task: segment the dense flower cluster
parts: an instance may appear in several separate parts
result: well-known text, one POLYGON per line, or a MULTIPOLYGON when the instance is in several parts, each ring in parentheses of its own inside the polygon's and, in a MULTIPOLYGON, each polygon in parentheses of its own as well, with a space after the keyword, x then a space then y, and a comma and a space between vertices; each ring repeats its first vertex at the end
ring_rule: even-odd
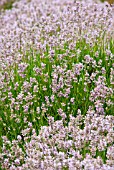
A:
POLYGON ((114 117, 112 116, 99 116, 96 114, 93 115, 93 110, 89 111, 91 112, 85 116, 85 119, 81 114, 80 110, 78 110, 78 114, 76 118, 70 115, 70 120, 67 126, 64 124, 67 123, 63 120, 54 121, 54 117, 49 117, 49 126, 44 126, 42 127, 38 136, 36 135, 35 130, 31 127, 23 131, 22 133, 25 137, 26 156, 23 155, 22 149, 19 149, 18 144, 22 144, 22 140, 21 136, 16 137, 19 140, 11 142, 4 138, 4 145, 3 152, 5 156, 7 152, 7 158, 4 159, 3 167, 7 169, 14 170, 26 170, 30 169, 32 170, 43 169, 41 170, 48 169, 61 169, 66 168, 71 169, 78 169, 82 170, 83 168, 87 170, 91 169, 113 170, 114 166, 114 158, 113 156, 114 152, 114 148, 112 144, 114 137, 113 129, 114 117), (32 130, 31 142, 27 143, 28 138, 27 135, 30 130, 32 130), (7 149, 8 145, 12 145, 11 149, 10 154, 7 149), (107 159, 105 165, 101 157, 106 157, 107 159), (26 161, 23 166, 19 166, 20 164, 22 161, 26 161), (12 166, 11 164, 11 160, 13 160, 12 166), (17 169, 17 164, 19 167, 17 169))
POLYGON ((0 22, 1 26, 0 31, 0 95, 1 101, 0 106, 1 114, 0 112, 1 129, 2 129, 0 141, 1 151, 0 158, 1 168, 8 170, 44 170, 48 169, 57 170, 65 169, 74 170, 110 170, 114 169, 114 147, 113 143, 114 135, 113 129, 114 119, 113 87, 114 83, 114 51, 113 47, 114 29, 114 7, 106 3, 95 2, 89 0, 85 1, 65 0, 20 0, 19 2, 15 2, 12 9, 4 11, 0 15, 0 22))
POLYGON ((1 49, 0 54, 4 56, 15 56, 15 51, 16 53, 20 49, 25 51, 28 45, 35 44, 35 47, 42 50, 46 48, 46 44, 53 46, 58 45, 63 45, 66 40, 71 46, 80 38, 85 38, 87 43, 93 43, 93 41, 97 41, 95 37, 102 37, 106 31, 108 34, 112 34, 113 22, 113 9, 109 5, 97 4, 93 4, 93 2, 83 2, 85 1, 80 2, 71 0, 65 0, 61 1, 57 0, 49 0, 48 2, 45 0, 31 0, 30 2, 26 0, 21 1, 16 3, 15 2, 14 7, 11 11, 7 11, 0 16, 0 21, 1 25, 0 34, 1 35, 0 42, 1 49))

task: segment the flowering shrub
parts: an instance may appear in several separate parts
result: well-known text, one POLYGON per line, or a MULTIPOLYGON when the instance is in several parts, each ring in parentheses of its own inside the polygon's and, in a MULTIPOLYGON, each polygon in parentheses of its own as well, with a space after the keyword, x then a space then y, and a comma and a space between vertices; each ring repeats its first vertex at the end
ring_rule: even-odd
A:
POLYGON ((108 116, 93 114, 94 111, 92 109, 85 117, 81 115, 81 111, 78 109, 78 114, 76 118, 70 114, 70 120, 67 126, 66 125, 67 123, 64 119, 56 121, 55 122, 53 117, 49 117, 49 126, 43 126, 40 131, 38 137, 31 125, 25 130, 21 133, 25 136, 24 142, 25 144, 26 156, 24 157, 22 150, 23 149, 19 149, 18 145, 22 145, 22 137, 18 135, 16 140, 11 143, 11 142, 4 138, 4 142, 3 155, 8 155, 4 160, 3 166, 7 169, 36 169, 84 169, 113 169, 114 167, 114 163, 113 165, 114 159, 113 155, 114 153, 113 141, 114 135, 113 130, 113 126, 114 116, 108 116), (28 142, 29 137, 27 137, 28 133, 32 130, 31 142, 28 142), (7 149, 8 146, 11 146, 11 150, 10 153, 7 149), (25 161, 25 162, 21 167, 18 165, 25 161), (13 164, 9 163, 13 160, 13 164))
POLYGON ((99 2, 95 3, 89 1, 81 1, 65 0, 61 1, 57 0, 26 0, 22 0, 13 4, 13 8, 0 14, 0 22, 2 25, 0 31, 0 99, 1 97, 0 106, 0 130, 1 136, 0 140, 1 152, 0 156, 1 168, 6 170, 45 169, 74 169, 97 170, 114 169, 114 150, 113 141, 114 135, 113 131, 114 115, 113 91, 114 79, 114 64, 113 60, 114 54, 114 47, 113 30, 114 22, 113 7, 106 3, 103 4, 99 2))

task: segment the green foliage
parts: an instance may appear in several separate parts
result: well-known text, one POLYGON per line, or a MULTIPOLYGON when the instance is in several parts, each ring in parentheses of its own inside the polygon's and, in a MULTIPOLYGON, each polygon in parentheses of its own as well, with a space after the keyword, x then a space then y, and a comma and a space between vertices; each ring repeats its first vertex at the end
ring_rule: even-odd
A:
POLYGON ((0 7, 0 11, 1 9, 6 10, 10 10, 13 6, 13 2, 14 4, 15 0, 9 0, 6 2, 1 6, 0 7))

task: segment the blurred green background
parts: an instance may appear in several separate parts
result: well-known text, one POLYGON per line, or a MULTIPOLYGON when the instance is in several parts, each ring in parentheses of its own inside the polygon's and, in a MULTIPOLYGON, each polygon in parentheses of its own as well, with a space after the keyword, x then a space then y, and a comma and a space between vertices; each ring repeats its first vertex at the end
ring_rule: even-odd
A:
POLYGON ((113 4, 114 2, 114 0, 101 0, 102 2, 106 1, 110 3, 111 4, 113 4))

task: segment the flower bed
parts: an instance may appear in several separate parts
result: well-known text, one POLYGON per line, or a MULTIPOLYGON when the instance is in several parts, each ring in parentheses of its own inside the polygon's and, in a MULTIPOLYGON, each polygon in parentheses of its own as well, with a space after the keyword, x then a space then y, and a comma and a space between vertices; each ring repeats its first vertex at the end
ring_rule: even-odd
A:
POLYGON ((114 169, 114 150, 113 141, 114 135, 113 131, 114 115, 113 91, 114 85, 114 64, 113 60, 114 56, 114 35, 113 28, 114 24, 113 11, 114 8, 107 3, 84 1, 62 0, 64 1, 54 0, 26 0, 22 0, 13 4, 13 9, 4 11, 0 15, 0 21, 1 25, 0 32, 0 96, 1 99, 0 104, 0 138, 0 157, 1 169, 12 170, 21 170, 29 169, 33 170, 37 169, 42 170, 48 169, 57 170, 61 169, 65 170, 70 169, 101 170, 114 169))

